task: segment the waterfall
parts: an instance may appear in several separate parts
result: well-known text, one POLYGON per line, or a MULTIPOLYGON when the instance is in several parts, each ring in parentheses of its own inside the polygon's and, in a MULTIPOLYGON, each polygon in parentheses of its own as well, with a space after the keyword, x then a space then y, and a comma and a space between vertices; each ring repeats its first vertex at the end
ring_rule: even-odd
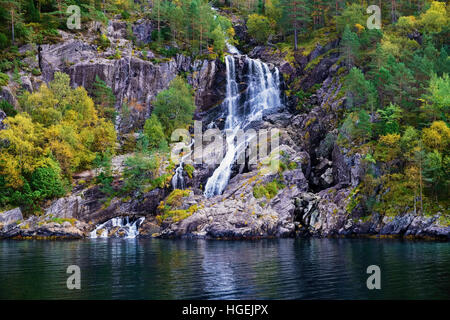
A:
POLYGON ((90 234, 90 238, 106 238, 110 237, 131 238, 136 238, 139 234, 138 230, 145 218, 141 217, 133 221, 130 221, 130 217, 119 217, 113 218, 97 226, 90 234))
MULTIPOLYGON (((190 151, 190 152, 183 156, 180 161, 179 165, 176 169, 173 177, 172 178, 172 185, 173 189, 184 189, 187 187, 186 186, 183 175, 184 169, 184 161, 191 155, 192 151, 190 151)), ((192 146, 194 145, 195 141, 193 138, 191 144, 187 147, 191 150, 192 146)))
POLYGON ((263 110, 275 109, 281 106, 280 91, 279 72, 276 67, 272 74, 267 65, 258 59, 251 59, 244 55, 248 68, 246 76, 248 84, 247 90, 243 92, 239 92, 236 77, 235 55, 239 55, 239 51, 234 47, 227 43, 228 51, 234 54, 226 56, 226 69, 227 77, 226 96, 222 106, 227 109, 227 115, 225 123, 225 129, 228 133, 226 138, 227 150, 225 155, 219 166, 208 180, 206 184, 204 193, 206 197, 211 197, 222 193, 227 185, 231 175, 233 164, 241 152, 245 152, 245 145, 249 142, 246 141, 236 146, 234 141, 237 133, 240 129, 244 130, 253 121, 262 119, 263 110))

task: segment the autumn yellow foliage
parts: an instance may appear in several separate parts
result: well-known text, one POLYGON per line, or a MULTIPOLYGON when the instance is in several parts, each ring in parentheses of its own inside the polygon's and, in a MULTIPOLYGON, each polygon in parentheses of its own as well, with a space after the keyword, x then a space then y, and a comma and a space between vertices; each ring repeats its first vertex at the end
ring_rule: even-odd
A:
MULTIPOLYGON (((116 140, 116 135, 113 124, 109 121, 98 117, 94 103, 83 87, 71 88, 69 75, 57 72, 54 79, 48 86, 44 85, 37 91, 24 97, 21 107, 23 111, 14 117, 8 117, 5 121, 6 129, 0 131, 0 141, 4 141, 0 147, 0 172, 4 178, 6 186, 15 189, 19 189, 23 186, 26 179, 38 168, 49 166, 49 161, 56 161, 61 169, 61 174, 69 179, 72 173, 90 167, 97 154, 108 150, 113 151, 116 140)), ((60 172, 58 167, 55 172, 60 172)))
POLYGON ((429 150, 437 150, 441 152, 447 150, 450 144, 450 129, 444 121, 434 121, 429 128, 424 128, 422 132, 422 138, 425 145, 429 150))

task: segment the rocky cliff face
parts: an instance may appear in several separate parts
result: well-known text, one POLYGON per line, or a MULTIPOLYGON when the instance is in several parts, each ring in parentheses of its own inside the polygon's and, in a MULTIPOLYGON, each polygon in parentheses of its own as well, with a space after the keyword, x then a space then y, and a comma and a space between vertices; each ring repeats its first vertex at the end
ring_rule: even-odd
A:
MULTIPOLYGON (((75 39, 72 35, 62 32, 63 41, 57 44, 39 46, 39 60, 42 73, 42 80, 47 83, 52 80, 55 72, 60 71, 69 74, 73 86, 82 86, 90 91, 97 76, 108 84, 112 89, 116 97, 116 107, 119 112, 119 117, 117 126, 119 133, 126 133, 142 128, 145 119, 149 117, 152 107, 151 102, 160 91, 167 88, 176 75, 182 72, 188 73, 188 81, 193 87, 195 91, 195 100, 199 112, 203 112, 219 104, 224 99, 225 85, 225 66, 218 60, 198 60, 194 61, 189 57, 178 54, 170 59, 155 59, 155 54, 148 52, 144 58, 142 52, 136 51, 131 42, 126 39, 127 33, 126 24, 112 20, 107 30, 108 38, 112 41, 112 45, 104 51, 99 50, 97 45, 93 43, 93 39, 75 39), (124 103, 128 103, 130 114, 126 119, 120 116, 121 107, 124 103)), ((140 41, 149 41, 146 35, 151 29, 149 23, 145 21, 133 26, 140 41)))

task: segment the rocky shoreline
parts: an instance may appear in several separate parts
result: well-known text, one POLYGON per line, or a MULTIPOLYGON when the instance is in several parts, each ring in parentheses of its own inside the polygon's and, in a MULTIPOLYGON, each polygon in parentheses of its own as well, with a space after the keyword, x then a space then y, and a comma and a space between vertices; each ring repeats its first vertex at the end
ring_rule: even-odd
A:
MULTIPOLYGON (((138 238, 189 238, 194 239, 251 240, 267 238, 301 238, 314 237, 319 238, 330 237, 353 238, 361 237, 370 238, 392 238, 416 240, 437 240, 446 241, 450 240, 450 227, 439 224, 439 215, 424 217, 419 215, 407 214, 400 216, 383 218, 375 215, 368 220, 352 218, 339 207, 329 206, 329 202, 347 196, 347 192, 330 188, 321 194, 302 193, 294 187, 291 192, 299 194, 292 202, 287 201, 285 193, 281 194, 273 199, 262 212, 255 213, 249 209, 257 205, 256 199, 244 200, 248 205, 244 206, 241 194, 234 190, 232 185, 220 199, 215 199, 219 204, 208 203, 212 206, 202 208, 181 221, 159 223, 152 214, 137 213, 131 217, 146 217, 140 226, 138 238), (234 191, 236 195, 233 201, 222 201, 234 191)), ((88 238, 98 223, 88 219, 95 217, 94 213, 78 215, 80 210, 86 210, 85 201, 80 198, 71 196, 57 201, 41 216, 34 216, 24 219, 21 210, 17 208, 0 214, 0 239, 42 239, 55 240, 88 238), (55 209, 61 210, 55 213, 55 209)), ((200 197, 191 193, 183 205, 191 205, 198 202, 200 197)), ((109 237, 122 238, 120 227, 115 230, 108 230, 109 237)))

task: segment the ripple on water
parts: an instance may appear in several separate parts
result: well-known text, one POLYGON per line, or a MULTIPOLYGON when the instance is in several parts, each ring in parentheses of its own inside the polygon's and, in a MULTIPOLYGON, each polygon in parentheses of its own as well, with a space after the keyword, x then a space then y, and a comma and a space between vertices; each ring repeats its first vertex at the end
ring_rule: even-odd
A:
POLYGON ((353 299, 383 299, 387 298, 404 299, 450 299, 450 243, 416 242, 364 239, 320 239, 300 240, 288 239, 252 241, 215 241, 139 239, 96 239, 75 241, 0 241, 0 299, 118 299, 353 299), (372 264, 380 265, 382 275, 382 290, 369 291, 366 286, 366 267, 372 264), (67 265, 79 264, 82 274, 82 291, 66 289, 67 265))

